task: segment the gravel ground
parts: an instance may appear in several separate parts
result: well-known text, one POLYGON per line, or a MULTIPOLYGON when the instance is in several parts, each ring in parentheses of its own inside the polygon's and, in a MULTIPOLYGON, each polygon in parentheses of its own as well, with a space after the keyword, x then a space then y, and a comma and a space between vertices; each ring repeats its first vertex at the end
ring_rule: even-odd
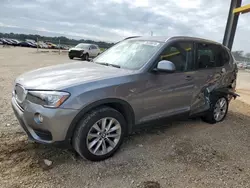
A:
POLYGON ((121 148, 115 156, 105 161, 99 162, 91 162, 80 159, 73 151, 60 149, 53 146, 45 146, 30 142, 19 126, 13 114, 10 104, 13 79, 25 71, 58 63, 65 63, 69 61, 66 55, 59 55, 52 53, 36 53, 36 49, 16 48, 0 48, 0 119, 0 187, 16 188, 23 187, 97 187, 111 188, 115 187, 130 188, 139 187, 143 188, 194 187, 227 187, 250 187, 250 151, 249 147, 250 139, 250 106, 237 99, 231 103, 229 113, 225 121, 214 125, 207 124, 198 119, 194 120, 169 122, 162 126, 152 126, 136 132, 127 138, 121 148), (48 168, 43 162, 45 158, 54 163, 48 168))

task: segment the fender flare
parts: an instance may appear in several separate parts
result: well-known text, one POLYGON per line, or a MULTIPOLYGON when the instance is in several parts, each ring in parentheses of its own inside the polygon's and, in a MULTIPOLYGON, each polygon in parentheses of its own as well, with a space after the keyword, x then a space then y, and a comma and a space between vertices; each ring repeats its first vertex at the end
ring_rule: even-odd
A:
POLYGON ((107 99, 102 99, 92 103, 81 109, 79 113, 75 116, 68 129, 67 132, 65 140, 67 140, 71 141, 71 139, 74 133, 75 127, 76 129, 77 124, 85 114, 97 107, 106 105, 108 106, 111 104, 119 104, 123 106, 126 110, 125 112, 127 117, 124 117, 126 120, 128 124, 128 132, 129 134, 132 130, 132 126, 134 125, 135 121, 135 116, 134 111, 130 104, 127 102, 121 99, 113 98, 109 98, 107 99))

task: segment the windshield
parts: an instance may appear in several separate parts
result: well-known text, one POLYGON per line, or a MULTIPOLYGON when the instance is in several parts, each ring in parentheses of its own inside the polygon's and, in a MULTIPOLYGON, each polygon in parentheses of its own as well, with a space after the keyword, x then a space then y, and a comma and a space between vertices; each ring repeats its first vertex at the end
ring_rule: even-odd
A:
POLYGON ((139 69, 146 63, 147 63, 154 53, 159 50, 163 43, 150 41, 130 40, 126 40, 124 41, 119 43, 114 46, 96 58, 94 60, 95 63, 104 63, 109 64, 116 65, 122 68, 130 69, 134 70, 139 69))
POLYGON ((84 49, 88 49, 90 45, 89 44, 85 44, 81 43, 77 45, 74 47, 84 49))

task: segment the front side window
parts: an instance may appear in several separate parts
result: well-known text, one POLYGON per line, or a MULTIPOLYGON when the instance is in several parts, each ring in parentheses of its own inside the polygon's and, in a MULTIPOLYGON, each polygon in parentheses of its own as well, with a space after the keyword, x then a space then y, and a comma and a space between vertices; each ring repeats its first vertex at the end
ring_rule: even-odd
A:
POLYGON ((110 64, 118 66, 122 68, 135 70, 139 69, 148 62, 153 55, 161 48, 164 43, 160 42, 153 41, 135 40, 126 40, 121 42, 120 42, 106 51, 96 58, 94 60, 95 63, 104 64, 110 64))
POLYGON ((159 60, 158 61, 162 60, 166 60, 170 61, 174 64, 176 68, 176 72, 184 72, 192 69, 193 65, 193 46, 192 42, 176 42, 167 47, 166 48, 160 56, 159 60))

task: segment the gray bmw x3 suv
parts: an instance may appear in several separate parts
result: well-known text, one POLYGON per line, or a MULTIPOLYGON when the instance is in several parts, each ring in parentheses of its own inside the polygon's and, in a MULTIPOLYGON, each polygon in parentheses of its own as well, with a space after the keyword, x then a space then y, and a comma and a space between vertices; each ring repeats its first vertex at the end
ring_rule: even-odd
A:
POLYGON ((189 37, 131 37, 118 43, 90 62, 84 61, 65 64, 43 68, 26 73, 18 77, 15 81, 12 100, 12 106, 16 116, 29 138, 40 143, 69 143, 81 156, 94 161, 103 160, 113 155, 122 143, 124 136, 130 133, 138 125, 164 118, 166 123, 168 117, 185 117, 200 116, 205 122, 214 123, 222 121, 226 116, 228 109, 229 101, 237 96, 235 92, 237 69, 233 56, 227 48, 220 44, 212 41, 189 37))

